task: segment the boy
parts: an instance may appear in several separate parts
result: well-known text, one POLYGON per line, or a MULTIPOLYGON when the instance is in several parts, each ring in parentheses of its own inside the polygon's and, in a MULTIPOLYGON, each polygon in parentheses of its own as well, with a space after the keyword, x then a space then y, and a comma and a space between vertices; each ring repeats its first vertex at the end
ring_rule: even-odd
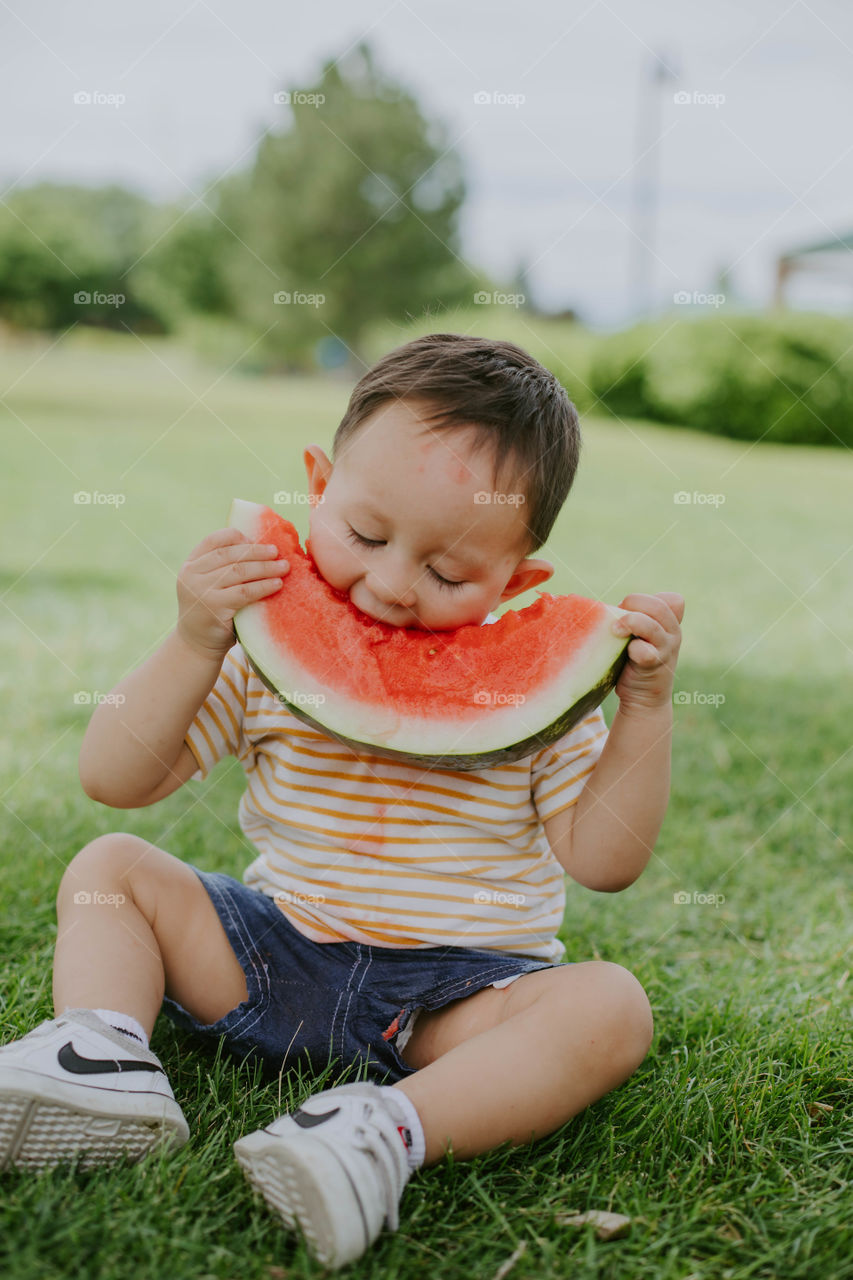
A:
MULTIPOLYGON (((226 753, 239 756, 248 777, 239 818, 258 855, 239 880, 199 870, 130 834, 101 835, 73 857, 59 886, 53 1018, 0 1050, 0 1163, 35 1168, 78 1153, 91 1164, 141 1156, 159 1141, 183 1144, 188 1127, 148 1039, 161 1006, 174 1021, 277 1073, 299 1062, 319 1071, 333 1058, 360 1063, 371 1078, 315 1093, 294 1112, 237 1141, 234 1154, 251 1181, 289 1227, 300 1227, 319 1260, 336 1267, 361 1255, 385 1226, 397 1228, 399 1199, 412 1171, 452 1150, 457 1159, 546 1135, 627 1078, 643 1060, 653 1036, 649 1001, 633 974, 607 961, 567 963, 556 933, 564 914, 564 871, 587 888, 615 892, 635 881, 651 854, 668 802, 673 681, 684 601, 676 594, 627 595, 621 634, 632 635, 610 734, 599 708, 556 744, 519 763, 471 772, 420 769, 343 746, 291 716, 256 677, 235 639, 231 620, 239 607, 286 588, 287 564, 232 529, 204 537, 178 576, 179 623, 160 648, 95 709, 82 744, 79 776, 89 797, 120 809, 147 806, 206 773, 226 753)), ((304 452, 311 503, 309 549, 320 573, 368 616, 394 625, 439 630, 494 621, 493 607, 549 580, 554 566, 529 554, 544 543, 575 476, 580 442, 576 410, 553 375, 511 343, 437 333, 389 353, 358 382, 333 443, 333 462, 315 445, 304 452)))

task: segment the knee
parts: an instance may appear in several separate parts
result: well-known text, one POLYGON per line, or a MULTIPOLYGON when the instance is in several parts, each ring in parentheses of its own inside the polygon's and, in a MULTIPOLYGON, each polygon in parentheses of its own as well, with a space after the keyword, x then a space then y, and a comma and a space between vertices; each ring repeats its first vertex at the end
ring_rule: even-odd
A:
POLYGON ((570 1031, 576 1030, 579 1015, 590 1028, 596 1042, 610 1062, 626 1076, 638 1067, 647 1054, 653 1039, 654 1027, 652 1012, 646 992, 637 978, 622 965, 603 961, 586 961, 573 964, 561 965, 534 975, 552 998, 549 1004, 549 1016, 559 1018, 570 1031))
POLYGON ((595 963, 598 970, 597 978, 602 984, 602 997, 610 1013, 611 1024, 616 1032, 615 1040, 625 1057, 627 1067, 631 1070, 636 1069, 648 1053, 654 1034, 654 1021, 649 999, 641 983, 628 969, 616 963, 599 961, 595 963))
POLYGON ((74 895, 108 891, 106 887, 117 879, 125 876, 132 865, 149 846, 139 837, 125 832, 114 832, 99 836, 83 847, 71 860, 65 869, 58 888, 57 901, 67 900, 82 901, 74 895))

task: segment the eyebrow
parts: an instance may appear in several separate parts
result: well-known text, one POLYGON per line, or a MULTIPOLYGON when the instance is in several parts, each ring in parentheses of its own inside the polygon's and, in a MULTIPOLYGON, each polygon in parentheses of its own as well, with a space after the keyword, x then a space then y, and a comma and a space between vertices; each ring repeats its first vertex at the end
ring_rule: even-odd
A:
MULTIPOLYGON (((438 553, 438 558, 450 560, 462 570, 468 572, 474 572, 481 571, 485 566, 486 561, 473 555, 469 555, 462 551, 449 550, 438 553)), ((385 518, 366 503, 360 500, 356 503, 356 509, 370 519, 374 519, 380 522, 384 522, 385 518)))

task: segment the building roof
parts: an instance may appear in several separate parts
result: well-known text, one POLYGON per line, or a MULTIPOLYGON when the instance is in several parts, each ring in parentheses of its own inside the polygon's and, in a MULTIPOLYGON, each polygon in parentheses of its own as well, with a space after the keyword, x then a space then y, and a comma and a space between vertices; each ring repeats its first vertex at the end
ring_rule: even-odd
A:
POLYGON ((844 235, 840 234, 830 238, 804 245, 786 252, 782 256, 783 260, 791 260, 807 255, 823 253, 835 253, 853 250, 853 230, 844 235))

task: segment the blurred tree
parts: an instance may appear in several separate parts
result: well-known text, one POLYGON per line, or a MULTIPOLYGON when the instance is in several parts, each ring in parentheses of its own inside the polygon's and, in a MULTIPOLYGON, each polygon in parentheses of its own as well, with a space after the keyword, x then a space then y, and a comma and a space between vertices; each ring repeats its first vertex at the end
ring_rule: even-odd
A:
POLYGON ((459 157, 450 147, 444 127, 426 119, 412 95, 377 70, 369 47, 362 43, 341 60, 327 62, 316 84, 277 95, 290 116, 288 128, 263 135, 251 170, 220 185, 217 210, 235 236, 226 267, 236 311, 266 333, 262 345, 275 360, 303 360, 324 337, 336 336, 359 362, 361 341, 368 327, 379 318, 404 319, 430 308, 469 302, 477 286, 471 269, 457 256, 457 217, 465 192, 459 157))
POLYGON ((151 215, 148 247, 134 268, 132 279, 136 291, 155 312, 168 314, 176 326, 191 313, 225 316, 233 312, 234 302, 224 266, 234 244, 234 235, 217 216, 212 200, 204 196, 188 204, 179 202, 157 207, 151 215))
POLYGON ((60 330, 76 322, 104 326, 161 332, 168 328, 168 316, 136 294, 132 281, 133 266, 148 245, 152 207, 146 199, 115 185, 100 188, 42 183, 13 192, 0 207, 0 316, 18 327, 60 330))
POLYGON ((316 84, 275 95, 288 123, 263 135, 249 170, 211 183, 202 196, 158 206, 116 185, 100 189, 42 184, 15 192, 0 210, 0 317, 22 327, 60 329, 77 322, 160 332, 182 331, 210 338, 221 332, 236 348, 236 362, 247 368, 339 367, 346 358, 358 372, 366 332, 379 320, 402 321, 470 304, 485 281, 458 256, 457 218, 465 193, 461 164, 442 124, 426 118, 412 94, 377 69, 369 47, 362 43, 339 60, 326 61, 316 84))

